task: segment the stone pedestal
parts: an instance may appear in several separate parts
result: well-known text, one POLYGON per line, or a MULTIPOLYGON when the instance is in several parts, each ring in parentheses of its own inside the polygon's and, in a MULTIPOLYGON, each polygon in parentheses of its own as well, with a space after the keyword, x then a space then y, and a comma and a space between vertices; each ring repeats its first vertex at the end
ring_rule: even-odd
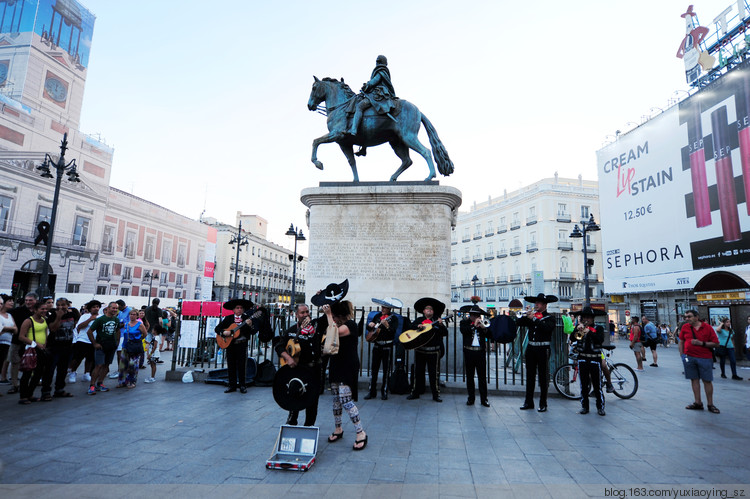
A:
POLYGON ((450 306, 451 248, 451 227, 455 225, 458 207, 461 203, 461 193, 457 188, 440 186, 438 182, 383 182, 329 183, 323 182, 319 187, 303 189, 300 200, 309 208, 309 260, 306 272, 307 299, 331 282, 341 282, 348 277, 350 286, 347 298, 357 307, 374 305, 370 299, 391 296, 403 300, 405 308, 412 307, 415 301, 424 296, 432 296, 450 306))

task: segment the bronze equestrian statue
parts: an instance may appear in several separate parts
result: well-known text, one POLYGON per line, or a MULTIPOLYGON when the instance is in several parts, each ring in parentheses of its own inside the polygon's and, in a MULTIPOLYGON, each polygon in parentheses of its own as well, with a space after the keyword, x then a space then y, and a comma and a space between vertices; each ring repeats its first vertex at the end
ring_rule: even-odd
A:
POLYGON ((313 141, 312 161, 318 169, 323 169, 323 164, 317 160, 317 149, 320 144, 337 142, 352 168, 354 182, 359 182, 354 150, 355 145, 363 148, 356 155, 364 155, 367 147, 378 145, 388 142, 402 162, 398 170, 389 179, 393 182, 413 163, 409 155, 409 149, 416 151, 427 161, 430 175, 424 181, 432 180, 436 176, 432 155, 440 173, 447 177, 455 170, 446 150, 429 120, 410 102, 397 98, 391 81, 386 58, 381 55, 377 59, 370 81, 363 85, 361 94, 356 95, 345 82, 330 78, 319 79, 315 77, 307 108, 313 112, 325 101, 329 133, 313 141), (418 139, 420 124, 424 125, 432 150, 432 154, 418 139), (351 114, 351 124, 347 123, 351 114))

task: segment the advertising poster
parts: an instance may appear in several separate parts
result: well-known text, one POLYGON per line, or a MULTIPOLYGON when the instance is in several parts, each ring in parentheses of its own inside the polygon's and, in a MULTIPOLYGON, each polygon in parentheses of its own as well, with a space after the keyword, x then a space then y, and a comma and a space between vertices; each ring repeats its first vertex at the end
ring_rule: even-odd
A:
POLYGON ((682 102, 625 135, 597 152, 605 284, 606 293, 628 293, 667 290, 692 289, 703 276, 714 271, 745 272, 750 270, 750 179, 750 66, 744 64, 682 102))
POLYGON ((215 228, 209 227, 207 229, 207 239, 205 251, 204 273, 202 279, 201 294, 200 299, 204 301, 208 301, 212 299, 212 291, 214 279, 215 261, 217 237, 218 232, 215 228))

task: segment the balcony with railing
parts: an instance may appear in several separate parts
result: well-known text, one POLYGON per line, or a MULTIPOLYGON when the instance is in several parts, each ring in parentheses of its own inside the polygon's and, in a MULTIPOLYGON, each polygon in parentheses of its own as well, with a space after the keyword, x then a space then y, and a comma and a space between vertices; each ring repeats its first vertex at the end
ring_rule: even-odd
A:
POLYGON ((531 225, 536 224, 538 220, 536 215, 532 215, 526 218, 526 224, 527 226, 531 225))
POLYGON ((563 251, 572 251, 573 249, 573 243, 569 241, 558 241, 557 245, 557 249, 563 251))
POLYGON ((510 282, 521 282, 522 278, 521 274, 511 274, 510 277, 510 282))
POLYGON ((473 236, 474 241, 475 240, 483 238, 481 232, 475 232, 473 236))
POLYGON ((451 266, 453 266, 457 265, 458 261, 457 262, 457 258, 452 258, 451 262, 451 266))
POLYGON ((497 229, 497 234, 499 234, 506 233, 508 229, 507 230, 507 225, 499 225, 497 229))
POLYGON ((463 243, 470 242, 471 240, 471 238, 467 236, 463 236, 465 237, 462 237, 462 241, 463 243))
POLYGON ((501 248, 503 249, 498 250, 497 254, 497 258, 504 258, 508 256, 507 250, 505 248, 501 248))
POLYGON ((558 222, 569 223, 571 222, 571 215, 568 213, 558 212, 556 217, 556 221, 558 222))
POLYGON ((492 284, 494 284, 495 280, 495 278, 493 277, 483 278, 483 284, 487 285, 492 284))
POLYGON ((510 253, 511 256, 516 256, 521 254, 522 252, 520 246, 516 246, 516 247, 511 248, 510 253))
POLYGON ((588 244, 587 245, 587 252, 590 253, 595 253, 597 252, 597 248, 596 244, 590 243, 588 244))
POLYGON ((495 258, 495 253, 493 252, 486 252, 484 256, 484 259, 487 260, 491 260, 495 258))
POLYGON ((513 220, 510 225, 510 229, 511 231, 519 229, 521 225, 520 220, 513 220))
POLYGON ((504 284, 508 282, 508 276, 504 274, 503 275, 499 275, 496 279, 496 283, 500 284, 504 284))
POLYGON ((485 230, 484 237, 490 237, 495 235, 495 233, 493 229, 488 228, 488 229, 485 230))
POLYGON ((568 272, 559 272, 558 277, 559 280, 563 281, 565 280, 569 281, 573 281, 577 280, 577 275, 576 273, 568 272))
POLYGON ((463 265, 464 264, 467 264, 471 262, 471 260, 468 256, 464 256, 461 261, 463 265))
POLYGON ((526 245, 526 252, 530 253, 533 252, 538 251, 538 246, 536 242, 532 242, 532 243, 526 245))
POLYGON ((466 279, 462 279, 461 281, 461 285, 462 287, 466 287, 470 286, 471 282, 470 280, 466 279))
POLYGON ((483 259, 481 254, 475 254, 473 257, 473 262, 481 262, 483 259))

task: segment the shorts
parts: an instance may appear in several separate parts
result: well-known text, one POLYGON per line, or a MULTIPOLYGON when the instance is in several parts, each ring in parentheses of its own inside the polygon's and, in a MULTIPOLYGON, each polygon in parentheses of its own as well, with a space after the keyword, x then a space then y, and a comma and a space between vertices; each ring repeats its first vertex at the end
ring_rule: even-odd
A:
POLYGON ((109 366, 114 358, 115 353, 115 349, 111 348, 103 348, 95 350, 94 354, 95 366, 104 365, 109 366))
POLYGON ((684 362, 684 370, 686 379, 694 380, 695 379, 700 379, 705 382, 709 382, 713 381, 713 374, 712 370, 713 366, 713 362, 711 358, 697 358, 688 356, 684 362))
POLYGON ((83 342, 77 342, 73 344, 73 358, 74 362, 79 362, 84 358, 88 361, 93 360, 94 356, 94 349, 92 344, 83 342))
POLYGON ((647 339, 644 343, 644 345, 652 350, 656 350, 659 341, 657 337, 652 339, 647 339))
POLYGON ((640 352, 643 346, 644 345, 640 342, 636 342, 633 346, 630 347, 631 349, 632 350, 640 352))

